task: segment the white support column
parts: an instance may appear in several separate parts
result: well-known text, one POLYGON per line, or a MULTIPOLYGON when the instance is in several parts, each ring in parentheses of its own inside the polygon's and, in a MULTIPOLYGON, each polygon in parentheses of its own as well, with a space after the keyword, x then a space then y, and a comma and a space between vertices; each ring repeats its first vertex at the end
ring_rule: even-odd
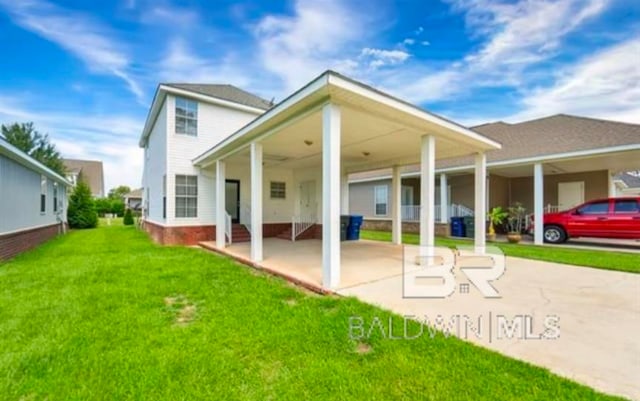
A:
POLYGON ((340 240, 340 213, 341 199, 340 195, 341 155, 341 115, 339 106, 330 103, 323 106, 322 113, 323 123, 322 127, 323 143, 322 166, 322 188, 323 192, 322 199, 322 252, 323 286, 327 288, 336 288, 340 282, 341 245, 340 240))
POLYGON ((341 214, 349 214, 349 188, 348 175, 343 168, 341 171, 341 214))
POLYGON ((226 242, 225 232, 226 216, 226 185, 225 162, 218 160, 216 163, 216 203, 215 207, 216 217, 216 244, 217 248, 221 249, 225 248, 226 242))
POLYGON ((615 174, 610 170, 608 170, 608 197, 612 198, 616 196, 617 192, 615 183, 614 178, 615 174))
POLYGON ((537 245, 543 245, 543 235, 544 229, 543 225, 544 205, 544 180, 543 165, 537 162, 534 166, 534 224, 535 228, 534 233, 534 243, 537 245))
POLYGON ((443 173, 440 176, 440 223, 447 224, 449 219, 448 212, 449 203, 448 194, 448 190, 447 175, 443 173))
POLYGON ((420 240, 421 252, 423 256, 432 256, 424 254, 425 247, 434 247, 435 221, 435 136, 430 135, 426 135, 422 137, 421 150, 421 163, 420 167, 421 177, 421 194, 420 198, 421 202, 420 221, 420 240))
POLYGON ((474 244, 476 253, 485 253, 486 245, 486 216, 487 208, 486 195, 487 191, 486 168, 486 157, 485 153, 478 153, 475 157, 475 202, 474 206, 475 226, 475 233, 474 244))
POLYGON ((263 259, 263 172, 263 160, 262 145, 253 141, 250 146, 251 160, 251 260, 254 262, 261 262, 263 259))
POLYGON ((392 195, 391 199, 392 231, 392 242, 398 245, 402 244, 402 221, 401 204, 402 200, 401 195, 401 179, 400 168, 397 166, 393 166, 392 173, 392 189, 391 193, 392 195))

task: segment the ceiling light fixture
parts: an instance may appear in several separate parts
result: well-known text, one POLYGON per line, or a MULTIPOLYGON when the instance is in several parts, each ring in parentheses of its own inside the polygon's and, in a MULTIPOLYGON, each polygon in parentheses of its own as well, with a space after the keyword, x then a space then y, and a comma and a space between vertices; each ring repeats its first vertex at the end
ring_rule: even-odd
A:
POLYGON ((361 153, 366 157, 368 157, 370 154, 370 152, 365 151, 361 153))
POLYGON ((313 143, 313 141, 309 140, 304 140, 304 142, 307 146, 311 146, 313 143))

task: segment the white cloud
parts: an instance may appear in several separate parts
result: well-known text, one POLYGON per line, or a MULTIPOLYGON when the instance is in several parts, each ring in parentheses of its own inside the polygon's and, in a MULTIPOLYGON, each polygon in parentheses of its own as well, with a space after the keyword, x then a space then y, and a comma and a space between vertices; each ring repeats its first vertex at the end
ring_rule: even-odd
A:
POLYGON ((229 55, 219 62, 211 58, 206 58, 198 55, 188 47, 186 41, 179 39, 174 39, 169 44, 166 52, 163 58, 158 62, 154 64, 156 67, 158 78, 165 82, 221 83, 227 83, 236 85, 240 87, 247 87, 250 82, 249 76, 239 62, 235 62, 229 55))
POLYGON ((453 61, 447 66, 409 65, 400 75, 382 83, 386 88, 401 96, 418 103, 441 100, 465 94, 477 87, 489 86, 496 87, 521 87, 527 83, 527 69, 556 56, 560 45, 565 36, 577 29, 583 23, 601 13, 607 4, 607 0, 595 0, 535 1, 523 0, 513 3, 497 2, 490 0, 455 0, 451 2, 454 9, 465 13, 466 23, 473 36, 486 38, 482 45, 461 60, 453 61))
POLYGON ((7 123, 32 121, 38 131, 49 134, 52 141, 64 157, 71 158, 102 160, 105 168, 105 186, 107 190, 121 184, 138 187, 141 181, 142 161, 142 150, 137 147, 137 141, 142 128, 142 120, 133 116, 119 115, 103 115, 80 113, 46 109, 31 109, 25 104, 39 104, 33 99, 27 99, 14 95, 8 96, 0 94, 0 122, 7 123))
POLYGON ((354 75, 356 71, 350 69, 355 65, 351 57, 344 55, 357 50, 355 44, 367 36, 364 28, 367 17, 338 0, 317 0, 305 1, 299 0, 294 3, 294 15, 269 15, 261 19, 255 27, 254 32, 258 45, 260 61, 266 70, 276 75, 284 85, 284 92, 288 93, 298 88, 325 69, 340 67, 342 73, 354 75))
POLYGON ((361 52, 361 57, 367 60, 370 67, 375 68, 386 66, 390 66, 402 64, 404 62, 410 57, 410 54, 402 50, 389 50, 370 48, 364 48, 361 52))
POLYGON ((634 38, 606 49, 576 62, 560 71, 554 84, 548 87, 534 89, 527 94, 522 101, 524 109, 508 119, 518 121, 558 113, 575 114, 636 123, 640 123, 640 38, 634 38))
POLYGON ((411 45, 415 44, 415 39, 411 38, 405 38, 402 42, 402 44, 407 45, 411 45))
POLYGON ((144 102, 144 92, 129 72, 130 60, 120 46, 109 38, 108 30, 98 21, 83 14, 59 7, 46 1, 34 0, 17 1, 5 0, 0 0, 0 5, 7 9, 14 22, 23 28, 32 32, 56 44, 83 61, 89 70, 95 73, 108 74, 118 78, 125 82, 128 88, 137 98, 140 102, 144 102))

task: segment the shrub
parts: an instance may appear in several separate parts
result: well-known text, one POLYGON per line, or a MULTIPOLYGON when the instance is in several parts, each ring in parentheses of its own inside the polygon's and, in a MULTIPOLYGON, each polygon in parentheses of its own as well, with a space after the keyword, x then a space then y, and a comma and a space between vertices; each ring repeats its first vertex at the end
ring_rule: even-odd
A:
POLYGON ((124 213, 124 219, 123 221, 124 225, 133 225, 134 223, 133 215, 131 209, 126 209, 126 210, 124 213))
POLYGON ((87 184, 81 181, 75 188, 70 197, 67 213, 67 219, 70 227, 82 229, 87 228, 95 228, 98 223, 98 216, 95 207, 94 201, 92 197, 90 189, 87 184))

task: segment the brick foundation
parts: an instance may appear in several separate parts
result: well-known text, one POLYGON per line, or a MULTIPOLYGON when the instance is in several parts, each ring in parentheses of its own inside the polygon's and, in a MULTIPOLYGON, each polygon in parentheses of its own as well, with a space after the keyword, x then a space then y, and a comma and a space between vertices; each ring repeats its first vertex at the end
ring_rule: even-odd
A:
POLYGON ((147 231, 154 242, 164 245, 196 245, 202 241, 211 241, 215 240, 215 226, 211 225, 203 226, 162 226, 145 220, 144 226, 146 231, 147 231))
MULTIPOLYGON (((390 232, 392 228, 392 224, 391 220, 372 220, 364 219, 362 228, 363 230, 382 231, 386 231, 390 232)), ((402 222, 402 232, 405 233, 419 234, 419 222, 402 222)), ((445 237, 450 235, 450 225, 445 223, 435 223, 435 235, 445 237)))
POLYGON ((26 251, 35 247, 58 235, 60 224, 54 224, 49 226, 32 229, 14 233, 0 235, 0 260, 6 260, 11 258, 22 252, 26 251))
MULTIPOLYGON (((164 226, 147 221, 144 224, 145 230, 147 231, 154 242, 164 245, 196 245, 200 242, 205 241, 215 241, 216 237, 215 229, 215 225, 199 226, 164 226)), ((265 223, 263 226, 263 238, 275 237, 287 229, 291 227, 291 223, 265 223)))

